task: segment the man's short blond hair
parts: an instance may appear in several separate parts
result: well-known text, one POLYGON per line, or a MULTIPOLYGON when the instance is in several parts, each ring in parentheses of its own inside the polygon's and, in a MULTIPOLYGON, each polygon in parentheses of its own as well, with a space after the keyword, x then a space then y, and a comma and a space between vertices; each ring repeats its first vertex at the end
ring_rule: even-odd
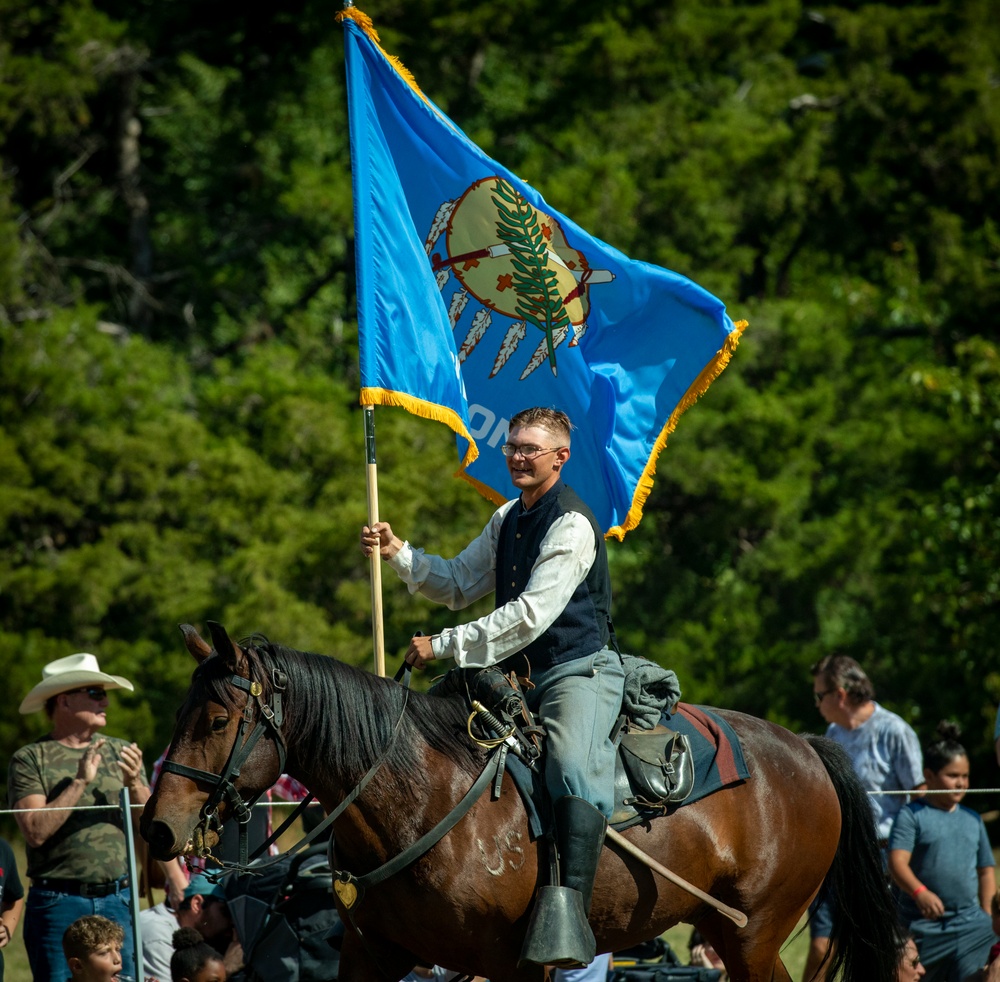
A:
POLYGON ((573 426, 567 414, 559 410, 543 407, 532 407, 519 412, 512 417, 508 427, 511 431, 516 427, 540 426, 562 441, 562 445, 569 446, 573 426))
POLYGON ((62 942, 64 953, 67 960, 74 957, 80 959, 107 946, 114 946, 120 949, 124 941, 124 928, 119 924, 99 915, 86 915, 71 923, 63 935, 62 942))

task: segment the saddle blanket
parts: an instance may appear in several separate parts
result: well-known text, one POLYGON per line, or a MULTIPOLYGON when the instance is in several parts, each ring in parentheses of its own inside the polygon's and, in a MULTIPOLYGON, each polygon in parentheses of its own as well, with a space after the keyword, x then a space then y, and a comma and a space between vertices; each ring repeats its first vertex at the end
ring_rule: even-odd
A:
MULTIPOLYGON (((747 780, 750 775, 738 737, 729 724, 709 708, 682 703, 676 705, 673 715, 663 714, 661 724, 686 736, 692 751, 695 775, 693 789, 685 800, 671 807, 667 813, 699 800, 723 788, 747 780)), ((551 811, 540 765, 536 774, 513 755, 509 755, 506 765, 525 803, 532 838, 548 834, 551 826, 551 811)), ((634 818, 613 824, 619 830, 660 815, 655 811, 644 811, 634 818)), ((622 802, 616 802, 617 812, 622 802)))

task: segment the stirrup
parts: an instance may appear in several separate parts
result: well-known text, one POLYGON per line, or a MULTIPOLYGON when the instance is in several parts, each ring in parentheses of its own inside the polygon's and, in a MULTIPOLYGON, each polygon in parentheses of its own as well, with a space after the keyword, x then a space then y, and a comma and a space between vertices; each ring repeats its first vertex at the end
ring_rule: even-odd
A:
POLYGON ((562 968, 577 968, 587 966, 596 957, 596 941, 585 911, 583 895, 579 891, 568 887, 547 885, 539 888, 518 963, 518 969, 531 964, 552 966, 562 968))

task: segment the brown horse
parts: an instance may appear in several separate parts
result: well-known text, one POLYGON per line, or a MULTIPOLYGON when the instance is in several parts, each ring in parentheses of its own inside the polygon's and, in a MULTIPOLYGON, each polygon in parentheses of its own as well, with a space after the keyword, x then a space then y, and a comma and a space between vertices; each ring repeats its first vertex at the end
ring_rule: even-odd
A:
MULTIPOLYGON (((214 651, 188 626, 183 627, 187 646, 200 662, 177 720, 168 765, 142 815, 141 830, 157 859, 170 859, 197 843, 214 844, 211 811, 223 817, 272 785, 282 768, 311 789, 328 813, 364 785, 334 823, 333 868, 359 877, 391 861, 450 813, 484 769, 486 754, 466 737, 467 708, 461 698, 422 694, 320 655, 299 652, 256 638, 236 646, 219 625, 211 624, 214 651)), ((801 738, 767 721, 719 710, 740 737, 751 779, 628 830, 625 836, 657 861, 750 918, 743 929, 610 843, 603 851, 590 917, 600 951, 619 950, 656 936, 680 921, 695 924, 718 950, 734 982, 789 980, 779 952, 827 875, 841 900, 833 934, 837 957, 847 979, 894 980, 897 948, 894 908, 886 886, 869 803, 844 754, 825 738, 801 738)), ((543 968, 517 968, 535 890, 548 879, 545 845, 530 839, 523 802, 506 774, 499 799, 482 793, 465 816, 439 842, 380 883, 364 889, 350 910, 337 898, 347 928, 340 959, 340 982, 383 982, 402 978, 418 962, 486 976, 495 982, 543 982, 543 968)))

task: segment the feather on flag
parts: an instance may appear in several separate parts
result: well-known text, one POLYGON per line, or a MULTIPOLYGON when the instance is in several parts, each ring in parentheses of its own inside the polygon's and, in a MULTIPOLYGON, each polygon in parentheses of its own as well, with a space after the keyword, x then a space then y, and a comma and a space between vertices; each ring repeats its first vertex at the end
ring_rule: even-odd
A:
POLYGON ((566 475, 610 535, 620 538, 639 522, 658 458, 679 418, 727 364, 746 322, 733 323, 719 300, 680 274, 632 259, 594 237, 547 204, 535 190, 479 148, 423 94, 408 71, 382 49, 369 17, 351 6, 337 16, 344 22, 354 199, 362 405, 395 405, 450 426, 458 438, 461 462, 458 474, 498 504, 511 496, 508 471, 500 450, 511 414, 541 404, 565 410, 576 425, 566 475))

